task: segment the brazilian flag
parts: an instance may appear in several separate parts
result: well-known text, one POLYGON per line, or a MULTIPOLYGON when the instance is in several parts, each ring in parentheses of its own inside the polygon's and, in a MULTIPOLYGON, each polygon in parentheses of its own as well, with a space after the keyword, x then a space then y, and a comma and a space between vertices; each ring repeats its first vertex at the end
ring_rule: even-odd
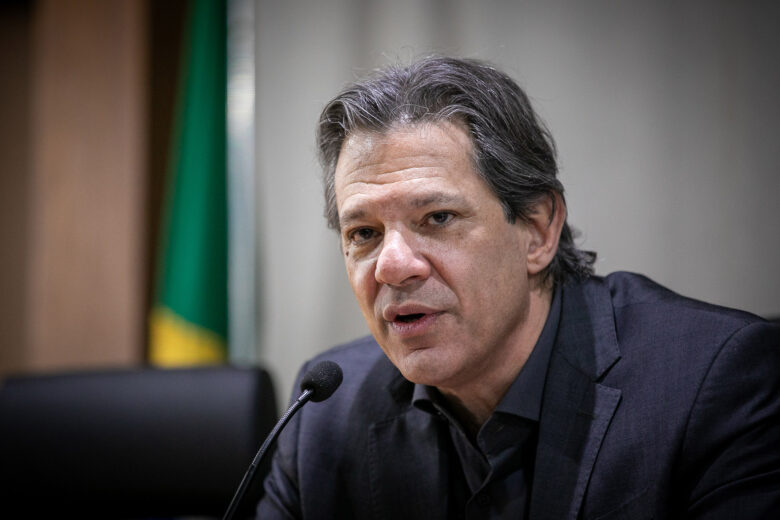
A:
POLYGON ((227 308, 227 250, 226 121, 226 0, 191 0, 188 22, 185 29, 179 96, 169 167, 169 175, 160 244, 161 255, 158 261, 156 296, 150 318, 149 362, 162 367, 224 362, 227 358, 228 313, 227 308))

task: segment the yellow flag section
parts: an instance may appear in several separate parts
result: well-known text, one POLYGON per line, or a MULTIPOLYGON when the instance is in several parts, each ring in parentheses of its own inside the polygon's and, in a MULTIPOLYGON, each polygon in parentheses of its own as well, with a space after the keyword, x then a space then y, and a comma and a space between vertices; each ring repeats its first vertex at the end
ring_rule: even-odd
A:
POLYGON ((154 365, 175 366, 216 363, 227 360, 227 204, 226 181, 226 0, 191 0, 182 59, 182 71, 170 163, 157 272, 155 300, 150 319, 148 360, 154 365))
POLYGON ((209 330, 189 323, 165 308, 158 308, 153 310, 150 325, 150 344, 157 346, 150 351, 150 363, 166 367, 202 364, 220 363, 225 360, 225 340, 209 330))

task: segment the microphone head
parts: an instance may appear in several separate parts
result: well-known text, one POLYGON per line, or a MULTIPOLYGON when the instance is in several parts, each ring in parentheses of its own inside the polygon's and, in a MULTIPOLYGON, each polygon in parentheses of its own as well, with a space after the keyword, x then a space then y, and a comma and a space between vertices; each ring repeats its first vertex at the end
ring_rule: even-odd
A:
POLYGON ((301 392, 308 389, 314 391, 310 399, 312 402, 320 402, 330 397, 340 385, 343 379, 343 374, 341 368, 337 363, 330 361, 322 361, 314 366, 306 372, 302 379, 300 386, 301 392))

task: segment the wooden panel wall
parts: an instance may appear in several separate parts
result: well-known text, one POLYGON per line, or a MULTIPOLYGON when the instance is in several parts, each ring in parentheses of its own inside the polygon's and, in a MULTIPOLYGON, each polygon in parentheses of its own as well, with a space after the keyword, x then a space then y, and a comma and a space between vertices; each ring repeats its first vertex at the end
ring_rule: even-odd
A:
MULTIPOLYGON (((14 288, 15 301, 3 301, 0 311, 2 325, 2 372, 61 369, 139 363, 143 355, 147 253, 145 212, 146 198, 146 2, 139 0, 39 0, 28 4, 27 26, 29 106, 27 116, 16 114, 17 120, 28 125, 20 167, 10 170, 5 159, 2 164, 3 187, 11 185, 18 199, 13 210, 19 230, 3 248, 19 246, 20 253, 12 260, 12 270, 0 274, 14 288)), ((24 47, 24 34, 17 41, 24 47)))

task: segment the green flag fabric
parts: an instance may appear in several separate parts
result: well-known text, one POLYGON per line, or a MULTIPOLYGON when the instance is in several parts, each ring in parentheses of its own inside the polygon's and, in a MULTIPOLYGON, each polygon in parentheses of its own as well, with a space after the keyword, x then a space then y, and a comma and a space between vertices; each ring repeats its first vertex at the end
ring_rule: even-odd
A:
POLYGON ((222 362, 227 359, 228 310, 227 305, 227 250, 226 125, 226 0, 191 0, 188 24, 185 31, 177 115, 169 166, 169 176, 163 220, 155 302, 150 317, 149 362, 160 366, 175 366, 222 362))

